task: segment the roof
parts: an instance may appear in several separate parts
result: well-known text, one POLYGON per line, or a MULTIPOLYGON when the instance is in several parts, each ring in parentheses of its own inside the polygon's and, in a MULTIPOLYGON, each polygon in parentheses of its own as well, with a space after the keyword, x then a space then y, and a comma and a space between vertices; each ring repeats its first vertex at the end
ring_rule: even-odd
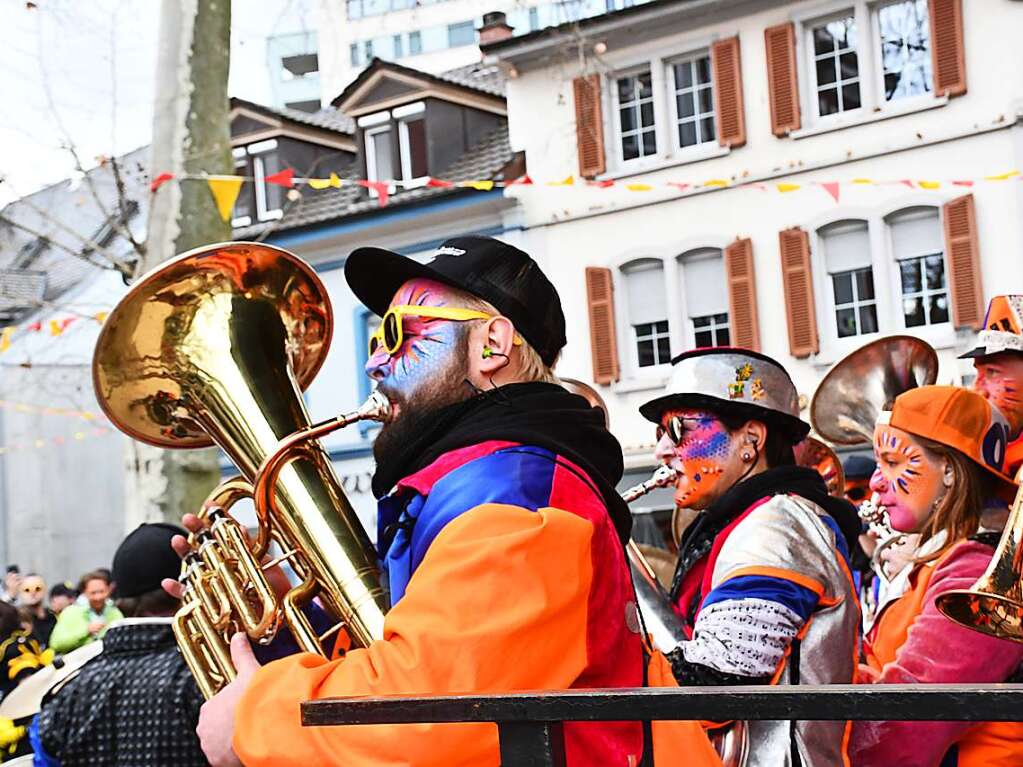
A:
POLYGON ((452 85, 470 92, 503 99, 505 94, 505 79, 503 73, 493 66, 479 63, 457 68, 438 74, 433 74, 375 57, 365 69, 331 102, 333 106, 340 106, 362 86, 372 75, 381 70, 388 70, 421 80, 429 84, 452 85))
MULTIPOLYGON (((420 187, 398 191, 391 196, 386 208, 381 208, 377 199, 367 197, 364 189, 356 184, 346 184, 340 188, 309 192, 295 202, 287 202, 281 219, 257 224, 234 231, 236 238, 241 239, 309 226, 325 222, 365 216, 375 212, 458 194, 479 194, 475 190, 453 187, 420 187)), ((436 174, 437 178, 454 181, 485 180, 497 179, 514 156, 509 143, 507 125, 503 125, 488 134, 449 166, 436 174)))
POLYGON ((353 134, 355 129, 354 121, 344 115, 333 107, 326 107, 312 113, 285 107, 273 107, 256 103, 235 97, 231 97, 231 107, 243 107, 249 110, 275 117, 291 122, 344 134, 353 134))
POLYGON ((759 4, 763 0, 645 0, 639 0, 636 4, 617 10, 536 30, 528 33, 499 40, 481 46, 486 61, 505 58, 524 57, 537 50, 547 50, 552 47, 570 42, 575 43, 571 52, 575 55, 581 38, 588 33, 600 35, 605 29, 616 29, 633 24, 637 29, 644 24, 650 23, 653 29, 669 34, 677 27, 688 28, 692 23, 691 15, 687 13, 724 11, 734 16, 743 13, 749 5, 759 4))
POLYGON ((125 188, 126 208, 119 212, 117 187, 110 161, 90 170, 75 185, 67 180, 49 186, 6 205, 0 212, 0 293, 5 297, 0 323, 13 322, 61 296, 100 269, 111 268, 109 262, 89 250, 88 239, 96 240, 117 258, 126 261, 135 260, 131 245, 109 227, 110 219, 125 213, 126 227, 139 239, 144 229, 148 202, 148 147, 142 147, 116 159, 125 188))

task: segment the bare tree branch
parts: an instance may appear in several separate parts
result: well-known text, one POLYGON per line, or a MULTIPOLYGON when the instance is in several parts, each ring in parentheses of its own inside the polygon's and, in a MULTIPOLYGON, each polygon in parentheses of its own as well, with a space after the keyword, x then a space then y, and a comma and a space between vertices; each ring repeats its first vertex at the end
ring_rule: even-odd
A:
POLYGON ((132 273, 133 267, 128 263, 118 258, 94 241, 81 235, 67 227, 43 210, 32 203, 26 203, 27 198, 23 198, 20 202, 24 203, 63 231, 78 239, 83 245, 101 256, 110 262, 109 266, 96 262, 85 253, 73 249, 58 242, 54 242, 49 236, 33 228, 23 224, 0 213, 0 221, 34 236, 48 241, 52 246, 65 251, 78 258, 98 268, 117 271, 129 277, 132 273))

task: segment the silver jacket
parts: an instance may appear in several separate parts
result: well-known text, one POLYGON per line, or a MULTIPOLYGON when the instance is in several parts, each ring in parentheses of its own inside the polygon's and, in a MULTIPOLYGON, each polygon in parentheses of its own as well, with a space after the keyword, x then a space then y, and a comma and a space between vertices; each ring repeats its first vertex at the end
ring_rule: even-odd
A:
MULTIPOLYGON (((826 513, 819 506, 800 497, 779 495, 758 506, 739 523, 725 541, 714 565, 711 586, 715 588, 736 575, 761 574, 787 578, 819 592, 820 598, 817 608, 801 627, 798 682, 809 685, 853 683, 858 657, 859 612, 853 583, 836 545, 836 534, 820 517, 826 513)), ((832 767, 846 763, 842 753, 848 722, 796 722, 795 738, 803 767, 832 767)), ((749 721, 749 749, 746 767, 779 767, 791 765, 791 723, 787 721, 749 721)), ((790 654, 786 651, 775 669, 776 684, 792 684, 794 670, 789 667, 790 654)), ((695 627, 699 633, 702 611, 695 627)))

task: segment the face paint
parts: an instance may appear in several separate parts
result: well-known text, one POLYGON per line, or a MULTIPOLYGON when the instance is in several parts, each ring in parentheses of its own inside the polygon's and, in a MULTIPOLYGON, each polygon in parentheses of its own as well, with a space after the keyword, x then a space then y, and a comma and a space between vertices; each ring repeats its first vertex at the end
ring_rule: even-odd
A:
POLYGON ((685 429, 679 444, 674 446, 674 462, 669 464, 683 472, 676 485, 675 502, 677 507, 705 509, 726 489, 721 480, 726 470, 735 459, 731 435, 723 424, 707 411, 690 409, 666 412, 662 418, 662 425, 666 425, 669 419, 676 416, 683 419, 685 429))
MULTIPOLYGON (((390 356, 381 346, 366 364, 366 374, 378 382, 380 391, 399 402, 409 399, 427 382, 450 364, 461 323, 435 318, 404 316, 402 320, 403 337, 401 346, 390 356)), ((392 299, 391 306, 403 305, 416 306, 455 306, 452 289, 438 282, 424 279, 413 279, 403 284, 392 299)))
POLYGON ((931 514, 935 504, 945 492, 943 480, 944 464, 943 460, 927 451, 913 435, 892 426, 879 424, 875 430, 874 449, 877 467, 870 481, 870 489, 880 495, 880 504, 886 508, 892 528, 902 532, 916 532, 922 528, 931 514))
POLYGON ((1023 427, 1023 355, 1001 354, 975 361, 976 378, 973 385, 974 390, 983 395, 1002 412, 1009 424, 1011 435, 1016 436, 1023 427))

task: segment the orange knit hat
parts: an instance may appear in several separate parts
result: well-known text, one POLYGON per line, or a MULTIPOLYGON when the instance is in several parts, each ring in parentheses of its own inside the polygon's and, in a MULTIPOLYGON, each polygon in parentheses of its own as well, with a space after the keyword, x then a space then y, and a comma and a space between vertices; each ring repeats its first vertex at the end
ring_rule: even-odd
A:
POLYGON ((1005 462, 1009 433, 1008 425, 1000 411, 981 395, 969 390, 957 387, 932 385, 912 389, 897 397, 888 419, 891 426, 955 449, 1001 480, 1001 490, 1015 493, 1017 483, 1005 473, 1005 462))

